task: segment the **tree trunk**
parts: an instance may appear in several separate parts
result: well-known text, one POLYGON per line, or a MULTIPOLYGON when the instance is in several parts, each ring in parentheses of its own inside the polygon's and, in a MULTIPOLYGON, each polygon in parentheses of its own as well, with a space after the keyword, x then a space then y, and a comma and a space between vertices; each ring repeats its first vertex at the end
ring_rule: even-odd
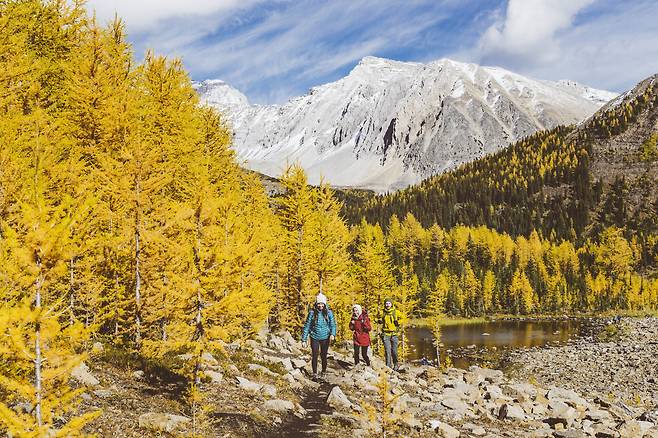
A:
POLYGON ((141 187, 139 177, 137 177, 135 184, 136 197, 135 226, 135 307, 136 305, 135 322, 136 326, 135 330, 135 340, 137 348, 140 349, 141 339, 141 276, 140 265, 141 259, 140 212, 141 206, 140 195, 141 187))
POLYGON ((138 349, 141 342, 141 283, 140 260, 141 255, 140 250, 140 240, 139 225, 136 223, 135 236, 135 296, 136 312, 135 317, 136 329, 135 338, 138 349))
POLYGON ((71 257, 69 266, 70 274, 70 302, 69 306, 70 316, 70 325, 73 326, 75 318, 74 309, 75 302, 74 279, 74 257, 71 257))
MULTIPOLYGON (((38 426, 42 427, 42 378, 41 374, 42 368, 41 335, 41 330, 40 325, 41 315, 39 314, 35 327, 35 416, 38 426)), ((35 286, 36 286, 35 301, 35 308, 40 314, 42 288, 44 279, 41 269, 41 261, 39 257, 37 257, 37 262, 38 274, 35 286)))

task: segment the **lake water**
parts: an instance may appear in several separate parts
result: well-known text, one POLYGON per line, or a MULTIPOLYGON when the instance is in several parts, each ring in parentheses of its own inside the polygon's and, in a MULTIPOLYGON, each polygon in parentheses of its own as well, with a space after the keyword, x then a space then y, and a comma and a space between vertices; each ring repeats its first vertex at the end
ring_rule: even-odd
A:
MULTIPOLYGON (((441 341, 443 345, 440 350, 443 364, 448 357, 454 366, 465 368, 473 364, 493 366, 498 366, 501 356, 505 351, 510 349, 534 347, 550 344, 563 344, 582 335, 589 323, 587 319, 560 319, 558 320, 498 320, 479 323, 468 323, 446 326, 442 327, 441 341)), ((431 330, 425 327, 409 327, 406 331, 405 341, 408 342, 408 359, 417 360, 424 357, 430 360, 434 360, 436 355, 431 330)))

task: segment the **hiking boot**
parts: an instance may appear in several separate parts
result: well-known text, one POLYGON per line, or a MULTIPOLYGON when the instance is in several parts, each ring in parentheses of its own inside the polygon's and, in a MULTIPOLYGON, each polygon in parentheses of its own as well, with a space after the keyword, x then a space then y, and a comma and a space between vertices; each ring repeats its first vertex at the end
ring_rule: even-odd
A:
POLYGON ((397 372, 398 370, 399 372, 399 365, 397 364, 395 364, 393 368, 393 370, 397 372))
POLYGON ((313 381, 317 381, 318 379, 318 373, 316 372, 314 373, 313 373, 311 378, 313 381))
POLYGON ((320 374, 319 378, 322 380, 325 380, 326 376, 326 371, 322 371, 320 374))

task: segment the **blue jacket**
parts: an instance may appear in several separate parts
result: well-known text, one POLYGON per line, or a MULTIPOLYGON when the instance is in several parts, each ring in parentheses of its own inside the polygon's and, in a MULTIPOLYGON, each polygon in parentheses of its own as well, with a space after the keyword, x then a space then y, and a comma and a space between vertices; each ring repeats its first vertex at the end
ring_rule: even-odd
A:
POLYGON ((302 338, 302 342, 305 342, 309 336, 313 339, 318 340, 324 340, 336 335, 336 324, 333 312, 329 309, 327 309, 327 320, 321 312, 318 312, 315 308, 310 311, 303 329, 302 338), (317 312, 317 319, 315 316, 317 312))

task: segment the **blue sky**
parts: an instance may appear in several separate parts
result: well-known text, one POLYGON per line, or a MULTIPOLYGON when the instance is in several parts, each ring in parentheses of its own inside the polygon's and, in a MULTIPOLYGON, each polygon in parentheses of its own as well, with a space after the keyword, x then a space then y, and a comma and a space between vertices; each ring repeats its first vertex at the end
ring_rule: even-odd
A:
POLYGON ((658 1, 651 0, 248 0, 91 0, 87 2, 102 22, 111 19, 116 11, 126 21, 129 37, 139 58, 151 47, 159 54, 181 57, 193 79, 220 78, 239 89, 254 103, 281 103, 294 96, 306 93, 310 87, 339 79, 350 71, 363 56, 371 55, 406 61, 426 62, 445 57, 488 65, 496 65, 539 79, 572 79, 591 86, 621 92, 631 87, 640 80, 658 71, 658 1))

